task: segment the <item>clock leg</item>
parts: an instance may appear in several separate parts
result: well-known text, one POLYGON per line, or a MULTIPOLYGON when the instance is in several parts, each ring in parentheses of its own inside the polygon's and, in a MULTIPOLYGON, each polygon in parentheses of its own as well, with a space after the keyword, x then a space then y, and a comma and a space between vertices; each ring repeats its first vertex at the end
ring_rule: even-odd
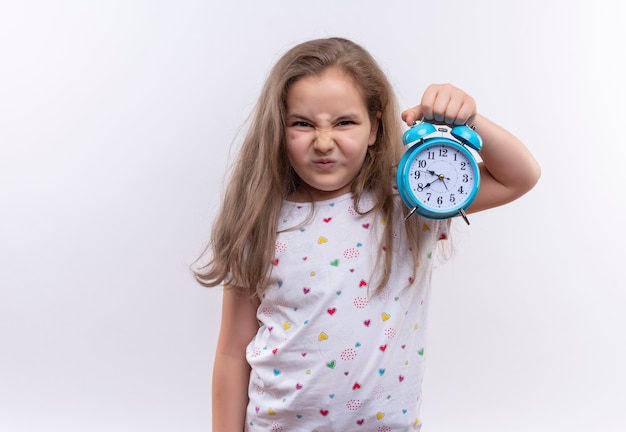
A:
POLYGON ((406 221, 407 220, 416 212, 417 208, 418 207, 415 207, 411 209, 409 213, 405 216, 404 220, 406 221))
POLYGON ((460 213, 460 214, 463 218, 467 224, 467 225, 471 225, 470 224, 469 220, 464 210, 462 208, 459 213, 460 213))

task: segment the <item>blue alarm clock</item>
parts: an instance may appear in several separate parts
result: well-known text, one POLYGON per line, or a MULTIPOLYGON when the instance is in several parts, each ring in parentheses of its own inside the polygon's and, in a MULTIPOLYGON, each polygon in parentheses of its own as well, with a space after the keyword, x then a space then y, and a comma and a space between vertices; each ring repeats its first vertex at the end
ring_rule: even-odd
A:
POLYGON ((465 211, 474 201, 480 185, 480 174, 478 164, 474 155, 467 147, 478 152, 482 149, 482 140, 478 133, 466 125, 451 127, 424 122, 420 122, 405 132, 403 137, 404 145, 412 145, 402 157, 397 169, 397 185, 401 198, 410 210, 405 219, 416 213, 430 219, 445 219, 460 215, 469 224, 465 211))

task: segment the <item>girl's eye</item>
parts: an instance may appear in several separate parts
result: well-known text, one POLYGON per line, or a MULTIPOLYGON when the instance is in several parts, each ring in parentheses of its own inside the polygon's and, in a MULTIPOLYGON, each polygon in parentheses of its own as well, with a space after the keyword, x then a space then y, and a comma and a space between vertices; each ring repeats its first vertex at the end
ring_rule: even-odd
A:
POLYGON ((308 123, 304 121, 297 121, 293 123, 293 126, 307 128, 312 126, 308 123))
POLYGON ((348 126, 354 124, 354 122, 350 120, 343 120, 338 123, 338 126, 348 126))

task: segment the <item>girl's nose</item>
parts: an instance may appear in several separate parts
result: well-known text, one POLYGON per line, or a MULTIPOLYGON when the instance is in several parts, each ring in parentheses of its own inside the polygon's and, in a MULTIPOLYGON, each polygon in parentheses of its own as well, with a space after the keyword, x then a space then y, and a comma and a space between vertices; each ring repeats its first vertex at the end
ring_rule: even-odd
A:
POLYGON ((332 128, 316 128, 315 133, 314 149, 321 153, 328 153, 334 147, 334 142, 332 136, 332 128))

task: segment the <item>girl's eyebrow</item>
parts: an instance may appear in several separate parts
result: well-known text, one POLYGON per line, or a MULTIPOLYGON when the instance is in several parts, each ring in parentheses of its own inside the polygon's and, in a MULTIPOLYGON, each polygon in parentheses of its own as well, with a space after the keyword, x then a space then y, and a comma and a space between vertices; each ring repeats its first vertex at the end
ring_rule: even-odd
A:
MULTIPOLYGON (((356 114, 352 113, 346 113, 348 114, 343 114, 332 118, 333 122, 349 120, 353 120, 358 118, 360 117, 356 114)), ((287 115, 287 119, 290 120, 295 119, 309 121, 307 122, 312 122, 313 120, 304 115, 296 113, 288 113, 287 115)))
POLYGON ((296 113, 288 113, 287 116, 288 119, 296 119, 305 120, 309 121, 310 119, 307 117, 303 115, 296 113))
POLYGON ((359 118, 359 116, 355 114, 349 113, 348 114, 342 115, 336 118, 336 121, 353 120, 359 118))

